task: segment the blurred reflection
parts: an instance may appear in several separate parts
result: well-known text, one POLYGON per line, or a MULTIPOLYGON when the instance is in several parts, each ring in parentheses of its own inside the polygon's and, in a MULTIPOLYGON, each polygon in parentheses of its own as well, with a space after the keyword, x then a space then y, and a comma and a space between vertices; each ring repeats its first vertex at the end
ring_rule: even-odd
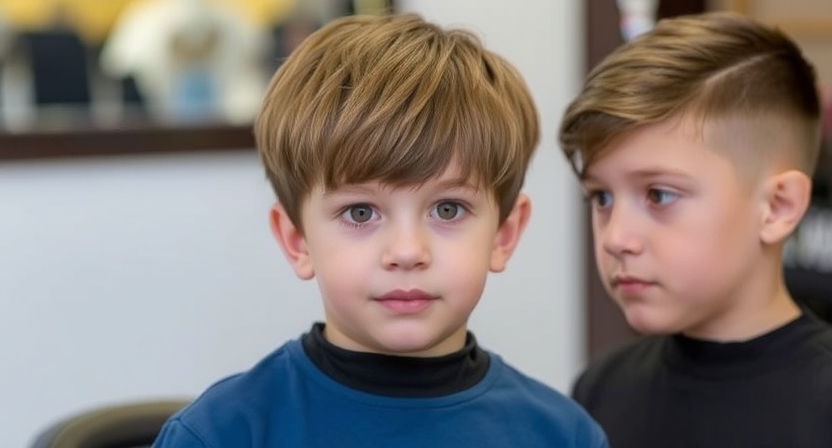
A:
POLYGON ((253 26, 236 10, 229 6, 205 0, 159 0, 151 2, 143 2, 128 9, 116 24, 103 49, 100 61, 104 73, 115 78, 133 77, 153 116, 174 123, 223 120, 235 123, 244 123, 251 120, 266 82, 266 75, 261 63, 267 48, 266 36, 262 28, 253 26))
POLYGON ((329 19, 352 13, 383 13, 390 2, 383 0, 0 0, 0 132, 48 131, 57 129, 100 128, 128 128, 150 124, 185 126, 209 124, 246 124, 252 120, 267 82, 284 57, 307 35, 329 19))

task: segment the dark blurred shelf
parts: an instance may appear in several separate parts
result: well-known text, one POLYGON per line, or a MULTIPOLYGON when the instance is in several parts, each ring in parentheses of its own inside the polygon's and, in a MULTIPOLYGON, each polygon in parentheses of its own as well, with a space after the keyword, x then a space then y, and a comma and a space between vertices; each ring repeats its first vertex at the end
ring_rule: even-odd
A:
POLYGON ((183 127, 146 126, 117 129, 82 129, 51 131, 39 131, 16 133, 0 133, 0 161, 75 157, 84 156, 109 156, 133 154, 146 154, 197 151, 236 150, 252 151, 254 147, 254 139, 251 125, 242 126, 222 125, 196 125, 183 127))

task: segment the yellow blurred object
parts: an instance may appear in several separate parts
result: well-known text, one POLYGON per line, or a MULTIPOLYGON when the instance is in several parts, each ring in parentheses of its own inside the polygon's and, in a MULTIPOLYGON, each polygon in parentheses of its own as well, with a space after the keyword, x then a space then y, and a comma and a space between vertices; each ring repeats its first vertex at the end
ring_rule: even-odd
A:
POLYGON ((355 0, 354 3, 355 12, 358 14, 383 14, 388 12, 388 0, 355 0))
POLYGON ((100 43, 104 39, 121 12, 132 0, 0 0, 0 13, 12 27, 22 30, 40 30, 55 25, 57 21, 63 25, 73 27, 85 41, 100 43))
MULTIPOLYGON (((78 32, 84 41, 99 44, 104 41, 122 12, 131 4, 144 2, 149 0, 0 0, 0 14, 12 27, 23 30, 37 30, 49 27, 59 18, 78 32)), ((239 10, 246 19, 254 25, 267 27, 286 16, 294 6, 297 0, 212 0, 239 10)))
POLYGON ((71 25, 85 41, 93 43, 101 43, 108 35, 114 23, 126 6, 130 4, 132 0, 59 0, 65 9, 67 19, 71 25))
POLYGON ((297 0, 214 0, 232 7, 240 9, 245 17, 257 26, 270 27, 273 23, 278 22, 289 15, 297 0))
POLYGON ((0 13, 9 24, 15 28, 22 29, 37 29, 46 26, 51 22, 56 5, 56 0, 0 0, 0 13))

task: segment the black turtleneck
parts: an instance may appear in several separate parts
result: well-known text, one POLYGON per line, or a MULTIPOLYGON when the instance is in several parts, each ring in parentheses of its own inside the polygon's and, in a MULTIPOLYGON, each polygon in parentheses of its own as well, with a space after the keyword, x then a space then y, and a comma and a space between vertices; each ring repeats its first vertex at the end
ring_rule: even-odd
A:
POLYGON ((472 333, 467 334, 465 346, 460 351, 439 357, 417 357, 397 356, 358 352, 343 349, 328 342, 323 335, 324 323, 315 323, 309 333, 303 334, 302 341, 303 349, 315 365, 331 378, 346 386, 366 392, 386 396, 415 398, 443 396, 467 389, 479 382, 485 375, 489 366, 489 358, 487 353, 479 347, 472 333))
POLYGON ((806 341, 811 341, 814 336, 825 331, 824 325, 813 325, 814 320, 807 313, 780 327, 756 338, 741 342, 717 342, 689 337, 682 334, 676 334, 669 338, 664 345, 662 355, 668 367, 682 374, 701 379, 726 380, 740 378, 747 379, 765 373, 769 374, 801 362, 801 357, 805 357, 806 353, 798 348, 806 341))
POLYGON ((617 448, 726 448, 751 447, 832 448, 832 327, 805 310, 802 316, 766 334, 748 341, 724 343, 696 339, 680 335, 645 338, 591 365, 576 384, 573 395, 605 429, 611 446, 617 448))

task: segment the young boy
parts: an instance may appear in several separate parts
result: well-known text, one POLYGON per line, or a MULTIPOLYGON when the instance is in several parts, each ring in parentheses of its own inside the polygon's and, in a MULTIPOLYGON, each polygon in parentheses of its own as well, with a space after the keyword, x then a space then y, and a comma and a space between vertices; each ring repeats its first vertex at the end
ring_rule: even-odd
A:
POLYGON ((354 16, 337 20, 309 36, 282 65, 270 84, 255 127, 258 150, 279 200, 270 213, 273 233, 299 279, 317 279, 326 318, 301 337, 282 346, 250 370, 219 382, 166 424, 154 447, 434 447, 606 447, 605 437, 599 428, 575 402, 508 366, 500 357, 481 348, 467 328, 468 318, 481 296, 488 272, 503 271, 523 231, 530 213, 530 200, 520 193, 527 166, 538 140, 537 114, 526 86, 512 67, 465 32, 441 29, 414 16, 354 16))
POLYGON ((597 266, 606 289, 620 307, 630 325, 646 337, 594 363, 578 378, 573 395, 601 423, 613 448, 678 447, 736 448, 765 447, 832 447, 832 328, 796 304, 784 286, 781 258, 784 242, 803 216, 810 196, 812 174, 819 146, 819 109, 814 72, 793 42, 778 31, 731 13, 711 13, 662 21, 652 31, 615 50, 589 76, 583 89, 565 113, 559 139, 590 201, 597 266))

